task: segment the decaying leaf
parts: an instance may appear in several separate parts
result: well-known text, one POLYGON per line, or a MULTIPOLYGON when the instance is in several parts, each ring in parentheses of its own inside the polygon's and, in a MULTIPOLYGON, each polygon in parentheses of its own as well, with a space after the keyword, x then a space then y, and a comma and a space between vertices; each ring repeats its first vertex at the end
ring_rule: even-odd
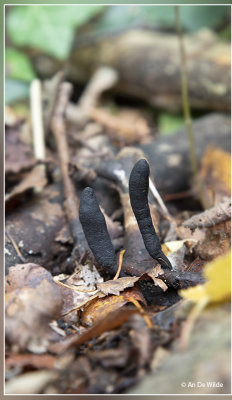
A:
POLYGON ((20 132, 22 128, 22 121, 12 126, 6 126, 6 142, 5 167, 5 171, 7 178, 15 174, 18 174, 23 171, 29 170, 35 163, 35 158, 34 160, 32 149, 27 143, 23 142, 20 136, 20 132))
MULTIPOLYGON (((67 250, 54 240, 57 233, 65 223, 63 211, 59 199, 60 192, 57 185, 51 185, 43 189, 43 192, 23 203, 13 210, 6 217, 6 230, 16 242, 23 256, 28 262, 32 262, 41 265, 45 265, 48 270, 52 264, 54 267, 54 260, 64 257, 67 250)), ((20 261, 10 240, 6 236, 6 254, 5 261, 6 269, 11 266, 16 264, 20 261)))
POLYGON ((163 270, 162 270, 160 265, 157 265, 159 266, 153 268, 151 271, 147 272, 147 275, 151 277, 155 285, 158 286, 165 292, 168 288, 164 281, 163 280, 158 278, 158 276, 163 274, 163 270))
POLYGON ((202 160, 202 165, 200 173, 200 178, 203 183, 204 191, 204 200, 208 208, 213 206, 222 200, 224 196, 230 196, 231 188, 231 158, 230 153, 224 151, 220 149, 210 146, 212 147, 208 147, 202 160))
POLYGON ((84 310, 81 314, 81 323, 88 326, 94 324, 98 320, 106 317, 110 313, 120 308, 127 303, 132 302, 135 300, 145 303, 145 300, 142 294, 138 289, 134 287, 135 288, 124 290, 121 294, 117 296, 113 295, 109 295, 106 297, 93 300, 90 304, 86 306, 84 310))
POLYGON ((195 250, 196 254, 200 256, 203 260, 211 260, 217 257, 222 256, 228 251, 230 250, 231 246, 231 219, 219 223, 213 226, 201 230, 205 233, 203 237, 196 245, 195 250))
POLYGON ((94 265, 87 264, 85 265, 77 265, 77 266, 74 272, 71 276, 65 275, 64 274, 56 276, 53 278, 55 282, 60 284, 60 289, 62 294, 63 300, 62 313, 63 317, 66 322, 77 322, 77 313, 67 313, 74 308, 78 308, 78 305, 83 306, 83 304, 88 303, 91 297, 96 293, 97 293, 96 284, 101 283, 103 279, 98 272, 94 265))
POLYGON ((11 274, 6 277, 7 283, 6 287, 7 291, 6 296, 6 339, 7 343, 14 344, 22 350, 26 349, 38 353, 42 353, 46 350, 51 332, 49 326, 49 322, 54 319, 59 318, 62 305, 62 298, 60 288, 54 283, 50 274, 44 268, 37 265, 27 264, 14 266, 11 274), (12 282, 13 291, 11 288, 11 278, 12 282), (17 276, 18 278, 18 286, 17 283, 17 276))
POLYGON ((131 276, 133 277, 125 277, 119 278, 115 280, 109 280, 105 282, 97 284, 97 288, 103 293, 106 295, 111 294, 115 294, 113 295, 119 296, 121 291, 125 290, 126 288, 133 287, 135 283, 135 282, 139 280, 139 277, 131 276))
POLYGON ((101 108, 93 108, 90 113, 90 115, 94 120, 108 129, 108 135, 114 140, 122 141, 128 145, 131 145, 139 142, 143 142, 148 140, 150 131, 147 122, 144 117, 137 112, 127 109, 118 113, 118 115, 114 115, 105 109, 101 108))
POLYGON ((118 309, 113 312, 107 314, 105 318, 101 318, 92 326, 82 334, 79 336, 75 334, 61 342, 55 343, 49 345, 49 351, 56 354, 61 354, 69 348, 74 347, 76 348, 87 341, 99 336, 103 333, 114 329, 121 326, 125 322, 130 318, 130 316, 138 312, 136 309, 130 309, 126 308, 122 308, 118 309))
POLYGON ((193 247, 197 244, 197 240, 192 238, 186 238, 186 239, 167 242, 162 245, 162 249, 164 253, 169 259, 171 263, 174 270, 181 270, 182 268, 183 263, 185 254, 187 249, 191 251, 193 247))
POLYGON ((30 172, 26 174, 21 182, 13 188, 13 190, 7 195, 5 199, 6 203, 6 209, 8 210, 10 206, 10 203, 14 205, 18 202, 17 201, 21 197, 28 191, 32 189, 35 189, 40 190, 44 188, 47 183, 47 180, 44 167, 43 165, 36 165, 30 172))

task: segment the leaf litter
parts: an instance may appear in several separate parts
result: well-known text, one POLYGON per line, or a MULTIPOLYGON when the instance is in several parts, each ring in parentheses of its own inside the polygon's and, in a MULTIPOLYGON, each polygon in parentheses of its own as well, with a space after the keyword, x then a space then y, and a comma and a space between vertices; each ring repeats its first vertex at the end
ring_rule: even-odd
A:
MULTIPOLYGON (((215 151, 207 153, 201 174, 203 181, 209 182, 216 194, 217 203, 212 210, 193 212, 185 219, 177 209, 172 217, 157 199, 149 198, 152 220, 160 240, 164 241, 161 249, 173 266, 172 270, 163 269, 147 252, 130 205, 128 186, 130 172, 137 160, 146 157, 141 150, 127 146, 118 153, 122 141, 128 145, 149 141, 151 133, 146 122, 136 110, 121 112, 113 116, 100 105, 100 97, 105 88, 100 85, 93 102, 88 102, 89 91, 84 92, 80 104, 71 103, 68 92, 63 99, 62 76, 53 84, 54 97, 50 112, 46 117, 46 131, 61 129, 65 146, 61 146, 59 135, 55 135, 57 146, 66 158, 58 162, 53 139, 47 138, 50 164, 37 165, 30 146, 20 136, 21 123, 8 126, 6 146, 8 152, 6 156, 8 197, 6 248, 6 367, 7 393, 12 393, 18 387, 19 394, 26 382, 31 382, 26 392, 35 393, 67 393, 72 394, 123 393, 142 379, 149 371, 151 365, 160 365, 172 350, 172 345, 181 335, 183 317, 175 311, 182 309, 181 296, 200 303, 199 313, 210 301, 228 299, 230 288, 225 289, 225 279, 222 270, 229 260, 213 261, 210 267, 206 263, 226 251, 230 243, 228 203, 224 198, 227 194, 227 172, 223 173, 222 184, 218 183, 220 172, 212 172, 211 154, 218 158, 224 156, 215 151), (113 278, 107 269, 98 264, 90 251, 78 220, 79 194, 90 182, 94 183, 98 199, 104 198, 106 223, 115 251, 125 248, 124 258, 120 257, 118 273, 113 278), (116 216, 123 212, 124 219, 113 220, 108 212, 117 193, 118 205, 113 210, 116 216), (165 226, 172 227, 173 240, 165 241, 165 226), (136 132, 130 130, 131 118, 137 118, 138 124, 136 132), (70 176, 70 170, 63 164, 76 165, 75 174, 70 176), (210 224, 210 211, 220 218, 210 224), (73 106, 78 109, 79 119, 73 117, 73 106), (17 154, 17 145, 23 150, 17 154), (93 127, 93 118, 98 126, 93 127), (76 134, 79 140, 73 141, 76 134), (88 104, 87 110, 82 106, 88 104)), ((196 320, 190 316, 185 316, 188 334, 190 325, 196 320)), ((223 171, 227 171, 228 162, 225 157, 223 171)), ((93 77, 94 85, 99 78, 97 74, 93 77)), ((116 84, 114 80, 108 86, 116 84)))

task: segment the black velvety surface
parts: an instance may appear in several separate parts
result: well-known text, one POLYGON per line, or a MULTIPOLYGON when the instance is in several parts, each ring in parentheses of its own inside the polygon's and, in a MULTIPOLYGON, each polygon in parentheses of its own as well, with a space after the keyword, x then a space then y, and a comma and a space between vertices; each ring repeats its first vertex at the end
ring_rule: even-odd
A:
POLYGON ((150 172, 149 165, 145 159, 141 159, 134 166, 130 175, 129 184, 129 189, 130 199, 131 205, 139 226, 140 231, 142 235, 144 242, 146 248, 151 257, 155 259, 165 268, 171 268, 171 265, 169 261, 162 251, 159 239, 157 235, 151 219, 150 210, 148 203, 148 199, 149 179, 150 172))
POLYGON ((109 273, 115 274, 117 270, 117 261, 116 256, 107 228, 104 216, 100 209, 93 189, 88 187, 83 190, 80 201, 79 214, 80 221, 87 241, 90 248, 97 262, 104 268, 108 269, 109 273))

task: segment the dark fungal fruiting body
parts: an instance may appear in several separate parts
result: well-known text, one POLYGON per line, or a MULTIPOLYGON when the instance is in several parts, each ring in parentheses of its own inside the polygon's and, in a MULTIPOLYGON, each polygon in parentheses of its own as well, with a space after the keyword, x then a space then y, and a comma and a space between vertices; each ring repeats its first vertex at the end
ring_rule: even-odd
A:
POLYGON ((97 262, 105 269, 111 274, 115 274, 117 270, 117 261, 115 252, 107 229, 105 218, 100 209, 93 189, 86 187, 83 191, 80 199, 79 216, 86 239, 91 250, 97 262))
POLYGON ((151 257, 155 259, 160 263, 163 268, 168 268, 172 269, 171 263, 168 259, 164 254, 161 247, 160 242, 152 222, 148 200, 149 179, 150 171, 149 165, 145 159, 140 159, 134 166, 130 175, 129 184, 129 192, 131 205, 139 227, 146 248, 151 257))

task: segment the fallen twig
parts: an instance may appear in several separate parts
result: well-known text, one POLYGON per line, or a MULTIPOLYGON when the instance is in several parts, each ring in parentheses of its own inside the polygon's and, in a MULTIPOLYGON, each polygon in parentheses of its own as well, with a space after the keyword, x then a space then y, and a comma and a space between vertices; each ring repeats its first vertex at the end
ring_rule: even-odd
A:
POLYGON ((213 226, 217 224, 225 221, 231 218, 231 202, 230 198, 226 198, 223 202, 221 202, 214 207, 207 210, 199 214, 193 216, 184 222, 184 226, 191 229, 209 227, 213 226))
POLYGON ((21 262, 25 263, 26 261, 24 257, 23 257, 19 248, 17 244, 13 238, 7 231, 6 229, 6 234, 11 242, 12 242, 12 244, 21 262))
POLYGON ((51 128, 54 134, 57 146, 63 183, 64 197, 64 206, 66 215, 69 222, 71 232, 74 242, 74 249, 77 245, 79 248, 79 257, 83 252, 85 248, 81 248, 80 234, 82 234, 81 228, 78 215, 79 205, 79 201, 77 197, 75 192, 75 188, 71 178, 69 175, 68 165, 70 160, 69 159, 69 152, 67 140, 66 135, 65 114, 65 110, 68 103, 72 88, 71 84, 67 82, 63 82, 60 86, 60 88, 53 116, 51 120, 51 128))
POLYGON ((32 130, 33 140, 34 152, 35 158, 42 160, 46 159, 45 158, 45 154, 44 133, 43 121, 42 108, 42 103, 41 82, 39 79, 34 79, 31 84, 30 91, 30 99, 31 113, 32 119, 31 117, 32 130))

